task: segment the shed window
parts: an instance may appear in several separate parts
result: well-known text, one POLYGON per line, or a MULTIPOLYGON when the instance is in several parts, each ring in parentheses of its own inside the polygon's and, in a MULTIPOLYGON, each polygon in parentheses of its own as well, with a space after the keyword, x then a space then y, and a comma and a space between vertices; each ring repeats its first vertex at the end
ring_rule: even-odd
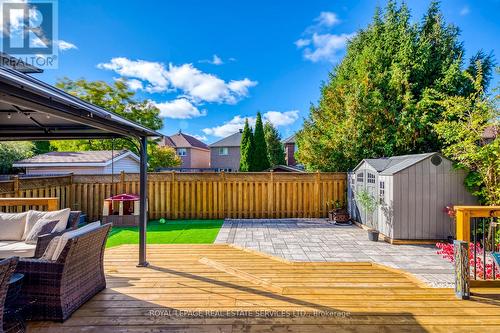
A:
POLYGON ((358 173, 357 176, 357 182, 361 182, 361 184, 364 180, 363 177, 364 179, 363 173, 358 173))
POLYGON ((379 184, 379 203, 382 204, 384 203, 385 199, 385 183, 384 181, 380 181, 379 184))
POLYGON ((367 180, 368 184, 369 183, 375 184, 376 183, 375 179, 375 175, 371 173, 368 173, 367 180))

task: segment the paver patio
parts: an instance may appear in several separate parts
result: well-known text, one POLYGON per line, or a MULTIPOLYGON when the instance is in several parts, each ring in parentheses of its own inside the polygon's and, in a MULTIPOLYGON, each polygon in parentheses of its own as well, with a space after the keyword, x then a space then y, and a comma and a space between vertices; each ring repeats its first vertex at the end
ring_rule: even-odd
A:
POLYGON ((226 219, 214 243, 227 243, 281 257, 291 261, 330 262, 373 262, 409 272, 423 282, 433 287, 453 287, 453 265, 436 253, 437 248, 433 245, 392 245, 381 240, 374 242, 368 240, 367 232, 355 226, 338 226, 331 224, 324 219, 226 219))

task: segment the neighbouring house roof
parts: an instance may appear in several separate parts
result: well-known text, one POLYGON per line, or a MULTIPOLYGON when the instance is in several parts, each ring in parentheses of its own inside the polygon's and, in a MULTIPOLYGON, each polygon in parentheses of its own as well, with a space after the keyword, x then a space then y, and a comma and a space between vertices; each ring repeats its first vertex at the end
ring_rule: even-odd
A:
POLYGON ((239 131, 227 137, 213 143, 208 146, 210 147, 239 147, 241 143, 242 133, 243 132, 239 131))
POLYGON ((375 170, 383 175, 392 175, 401 171, 421 161, 431 157, 434 155, 440 155, 434 152, 432 153, 417 154, 396 156, 390 157, 386 157, 375 159, 363 159, 353 170, 357 170, 362 163, 365 162, 374 168, 375 170))
POLYGON ((295 143, 296 135, 297 134, 295 134, 291 136, 282 141, 283 144, 294 143, 295 143))
POLYGON ((101 151, 90 151, 68 152, 51 152, 34 156, 30 158, 21 160, 13 164, 13 167, 22 168, 33 167, 80 166, 106 166, 128 156, 137 161, 138 163, 140 161, 139 157, 130 151, 126 150, 118 150, 116 151, 105 150, 101 151))
POLYGON ((164 137, 162 144, 177 148, 196 148, 208 150, 210 148, 206 144, 192 136, 181 132, 170 136, 164 137))

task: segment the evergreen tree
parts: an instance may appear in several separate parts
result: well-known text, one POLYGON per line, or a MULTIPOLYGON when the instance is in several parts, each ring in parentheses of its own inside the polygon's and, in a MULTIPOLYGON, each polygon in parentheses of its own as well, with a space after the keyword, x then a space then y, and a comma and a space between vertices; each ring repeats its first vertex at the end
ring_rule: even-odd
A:
POLYGON ((263 171, 270 168, 270 164, 268 156, 268 151, 264 133, 262 118, 260 113, 258 111, 255 125, 254 138, 254 148, 252 160, 253 164, 251 170, 254 171, 263 171))
POLYGON ((254 154, 254 138, 252 130, 248 123, 248 119, 245 119, 245 125, 243 130, 242 137, 240 147, 240 164, 239 171, 246 172, 253 171, 253 163, 252 159, 254 154))
MULTIPOLYGON (((405 4, 398 6, 396 1, 389 0, 385 10, 377 9, 371 24, 357 33, 348 43, 346 55, 330 74, 329 80, 321 88, 321 96, 318 104, 311 107, 309 117, 304 123, 304 128, 297 134, 298 159, 308 170, 346 171, 354 167, 361 159, 366 158, 417 153, 440 150, 444 145, 443 138, 437 135, 433 126, 443 118, 444 107, 435 101, 443 94, 450 96, 464 95, 470 91, 470 81, 464 77, 462 56, 465 52, 462 44, 458 39, 460 29, 445 22, 440 11, 438 2, 432 2, 420 23, 414 24, 410 22, 410 12, 405 4)), ((474 60, 481 60, 484 74, 491 73, 492 58, 479 53, 474 60)), ((486 86, 490 79, 486 74, 482 83, 486 86)), ((475 61, 469 71, 474 72, 475 61)))
POLYGON ((281 136, 279 132, 270 122, 266 122, 264 126, 264 131, 267 148, 268 152, 268 156, 271 166, 282 165, 286 165, 285 158, 285 154, 284 147, 281 141, 281 136))

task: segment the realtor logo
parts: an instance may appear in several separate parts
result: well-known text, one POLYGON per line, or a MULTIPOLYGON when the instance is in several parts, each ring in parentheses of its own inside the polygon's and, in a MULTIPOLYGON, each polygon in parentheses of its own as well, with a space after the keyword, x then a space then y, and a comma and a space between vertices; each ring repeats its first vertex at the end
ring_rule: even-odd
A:
POLYGON ((57 59, 57 45, 54 45, 57 40, 56 17, 57 2, 54 0, 29 0, 26 2, 19 1, 10 1, 2 3, 2 52, 19 59, 27 64, 38 67, 55 68, 55 63, 57 59))

